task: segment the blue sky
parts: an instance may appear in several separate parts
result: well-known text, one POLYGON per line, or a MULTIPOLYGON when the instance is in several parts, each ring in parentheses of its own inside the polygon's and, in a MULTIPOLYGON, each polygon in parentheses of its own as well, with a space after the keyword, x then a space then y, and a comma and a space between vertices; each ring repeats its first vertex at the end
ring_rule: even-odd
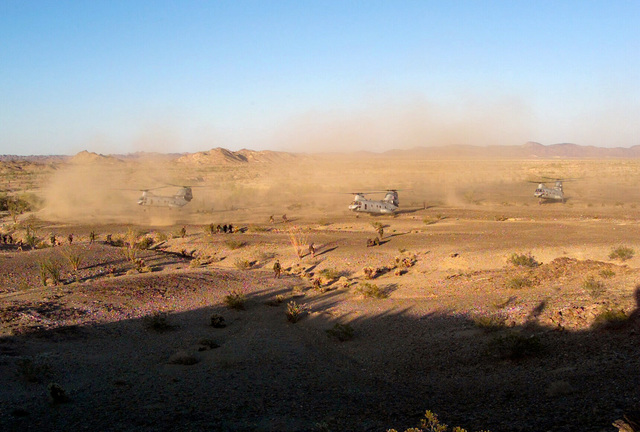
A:
POLYGON ((84 149, 107 154, 139 151, 192 152, 218 147, 304 151, 373 150, 447 144, 518 145, 530 140, 548 144, 566 142, 607 147, 640 145, 640 1, 192 1, 36 1, 0 0, 0 154, 74 154, 84 149))

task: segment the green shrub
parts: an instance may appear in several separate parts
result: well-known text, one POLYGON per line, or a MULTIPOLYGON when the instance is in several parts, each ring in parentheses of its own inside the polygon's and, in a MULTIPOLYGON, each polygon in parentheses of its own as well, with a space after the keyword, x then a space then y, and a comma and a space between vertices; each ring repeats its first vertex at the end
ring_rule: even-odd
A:
POLYGON ((595 280, 594 276, 590 276, 583 282, 582 286, 589 294, 593 299, 597 299, 601 297, 605 292, 606 288, 603 282, 595 280))
POLYGON ((343 274, 344 273, 333 268, 326 268, 321 270, 320 269, 319 275, 328 280, 334 280, 340 278, 343 274))
POLYGON ((46 286, 47 280, 50 278, 55 286, 61 281, 61 267, 59 263, 53 260, 49 259, 44 259, 38 263, 40 272, 40 276, 43 286, 46 286))
POLYGON ((591 327, 595 328, 614 329, 623 327, 629 320, 629 316, 621 309, 605 309, 595 317, 591 327))
POLYGON ((619 246, 614 248, 609 255, 609 259, 617 259, 623 261, 630 259, 634 256, 635 252, 632 248, 625 246, 619 246))
POLYGON ((246 296, 241 292, 237 290, 231 290, 224 298, 224 302, 229 308, 237 310, 244 310, 245 306, 246 296))
POLYGON ((353 327, 348 324, 343 324, 337 323, 330 329, 326 330, 328 336, 336 339, 342 342, 345 341, 353 340, 354 332, 353 327))
POLYGON ((74 271, 78 270, 82 262, 83 255, 80 251, 69 248, 61 248, 60 250, 65 259, 68 261, 74 271))
POLYGON ((540 264, 530 253, 524 254, 513 253, 508 259, 508 262, 515 266, 528 267, 534 268, 539 266, 540 264))
POLYGON ((526 277, 513 277, 507 281, 507 287, 513 289, 518 289, 527 288, 533 286, 533 281, 529 279, 526 277))
POLYGON ((143 250, 149 249, 154 243, 154 241, 151 237, 147 236, 145 236, 141 239, 135 244, 136 248, 143 250))
POLYGON ((511 333, 493 338, 488 345, 488 350, 490 354, 501 359, 516 360, 540 354, 543 347, 539 337, 535 335, 527 336, 517 332, 511 332, 511 333))
POLYGON ((306 307, 294 301, 290 301, 287 305, 286 316, 288 321, 294 323, 298 322, 302 317, 306 311, 306 307))
POLYGON ((390 297, 387 292, 379 287, 375 284, 367 283, 362 283, 356 288, 356 292, 362 294, 366 298, 373 298, 382 299, 390 297))

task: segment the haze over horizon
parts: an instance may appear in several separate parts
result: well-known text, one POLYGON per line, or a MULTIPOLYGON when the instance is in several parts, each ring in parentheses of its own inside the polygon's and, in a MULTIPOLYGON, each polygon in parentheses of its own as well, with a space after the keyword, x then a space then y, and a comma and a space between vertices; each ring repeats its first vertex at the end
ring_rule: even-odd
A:
POLYGON ((571 143, 604 147, 629 147, 640 144, 640 3, 632 1, 509 2, 505 1, 297 2, 293 1, 145 2, 6 1, 0 2, 0 154, 74 154, 84 150, 106 154, 152 151, 167 153, 196 152, 214 148, 295 151, 377 151, 446 144, 520 145, 530 140, 544 144, 571 143))

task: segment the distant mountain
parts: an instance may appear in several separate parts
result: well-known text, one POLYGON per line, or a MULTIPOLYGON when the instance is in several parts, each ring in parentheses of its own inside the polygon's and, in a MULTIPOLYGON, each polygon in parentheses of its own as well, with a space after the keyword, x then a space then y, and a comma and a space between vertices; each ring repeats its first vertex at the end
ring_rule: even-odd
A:
POLYGON ((124 162, 114 156, 98 154, 93 152, 89 152, 85 150, 85 151, 80 152, 71 158, 68 162, 75 164, 117 164, 124 162))
POLYGON ((292 153, 269 151, 256 151, 244 149, 236 152, 221 148, 216 148, 212 150, 190 154, 187 154, 177 159, 177 162, 185 164, 208 165, 223 165, 251 163, 270 163, 288 161, 301 157, 292 153))
POLYGON ((382 154, 391 157, 408 158, 447 159, 465 158, 494 159, 548 159, 553 158, 562 159, 566 158, 585 159, 627 158, 640 158, 640 145, 627 148, 607 148, 591 146, 584 146, 568 143, 555 144, 546 146, 535 142, 528 142, 520 146, 491 146, 453 145, 434 147, 420 147, 404 150, 391 150, 382 154))

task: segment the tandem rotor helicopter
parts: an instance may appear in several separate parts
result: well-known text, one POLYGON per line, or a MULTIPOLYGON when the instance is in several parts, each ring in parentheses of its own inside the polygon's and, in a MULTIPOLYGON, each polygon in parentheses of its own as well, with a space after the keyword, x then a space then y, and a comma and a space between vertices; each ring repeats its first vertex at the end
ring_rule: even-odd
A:
POLYGON ((565 198, 563 188, 563 181, 572 181, 577 179, 557 179, 546 177, 542 177, 549 180, 540 182, 536 181, 528 181, 531 183, 539 183, 538 186, 534 192, 534 197, 539 198, 539 204, 542 204, 542 202, 551 200, 565 202, 565 198), (554 187, 549 187, 544 184, 549 182, 555 182, 554 187))
POLYGON ((399 207, 398 191, 393 189, 383 191, 355 192, 354 200, 348 208, 352 211, 357 212, 361 212, 373 214, 393 214, 399 207), (365 195, 371 193, 386 193, 385 197, 381 200, 375 200, 367 199, 365 195))
POLYGON ((192 186, 183 186, 170 185, 149 189, 142 189, 142 194, 136 204, 143 206, 151 206, 162 207, 181 208, 193 200, 192 186), (181 188, 173 195, 157 195, 152 192, 154 190, 163 189, 171 186, 175 186, 181 188))

